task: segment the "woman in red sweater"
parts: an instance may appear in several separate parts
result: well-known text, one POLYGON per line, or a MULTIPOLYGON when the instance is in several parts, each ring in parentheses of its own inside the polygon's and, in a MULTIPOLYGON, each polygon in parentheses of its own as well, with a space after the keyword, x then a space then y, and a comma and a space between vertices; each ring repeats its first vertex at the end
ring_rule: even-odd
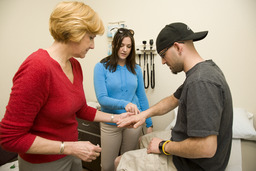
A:
POLYGON ((90 7, 81 2, 61 2, 55 8, 50 17, 50 32, 54 39, 53 45, 46 49, 40 49, 30 55, 22 64, 13 79, 13 85, 5 115, 0 124, 0 142, 2 147, 7 150, 19 153, 19 166, 20 170, 35 170, 39 171, 44 170, 82 170, 81 159, 85 161, 90 162, 100 155, 101 148, 88 142, 78 141, 78 134, 76 117, 90 121, 103 122, 115 122, 121 117, 125 117, 125 113, 121 116, 116 116, 98 111, 91 107, 87 106, 83 88, 83 77, 81 67, 79 63, 75 58, 84 58, 86 54, 89 50, 94 48, 94 37, 104 34, 104 27, 100 18, 90 7))

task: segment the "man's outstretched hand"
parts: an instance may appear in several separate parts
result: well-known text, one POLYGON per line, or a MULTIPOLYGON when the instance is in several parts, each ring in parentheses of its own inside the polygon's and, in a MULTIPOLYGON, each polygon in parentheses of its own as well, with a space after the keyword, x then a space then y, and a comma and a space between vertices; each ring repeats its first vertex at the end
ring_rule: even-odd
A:
POLYGON ((118 119, 120 120, 116 123, 118 126, 118 127, 122 127, 137 128, 142 125, 145 121, 146 120, 146 116, 142 113, 135 115, 131 115, 128 117, 122 119, 118 119))

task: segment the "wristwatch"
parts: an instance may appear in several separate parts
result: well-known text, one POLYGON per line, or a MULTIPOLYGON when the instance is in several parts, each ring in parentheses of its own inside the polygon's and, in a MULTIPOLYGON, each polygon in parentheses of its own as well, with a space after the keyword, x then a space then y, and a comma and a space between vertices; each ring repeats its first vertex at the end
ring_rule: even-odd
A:
POLYGON ((166 155, 172 155, 170 154, 169 153, 165 151, 165 145, 170 142, 172 141, 170 140, 164 140, 165 141, 161 141, 159 144, 159 148, 160 152, 166 155))
POLYGON ((159 149, 162 154, 163 152, 162 148, 164 143, 165 143, 165 140, 164 140, 160 142, 159 145, 159 149))

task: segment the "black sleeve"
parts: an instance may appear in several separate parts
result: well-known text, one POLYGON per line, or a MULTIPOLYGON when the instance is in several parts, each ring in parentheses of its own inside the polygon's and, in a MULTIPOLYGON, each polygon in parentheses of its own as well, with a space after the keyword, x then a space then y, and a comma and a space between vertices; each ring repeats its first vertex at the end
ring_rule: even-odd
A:
POLYGON ((174 97, 178 99, 180 99, 181 94, 183 89, 183 83, 176 91, 174 94, 174 97))

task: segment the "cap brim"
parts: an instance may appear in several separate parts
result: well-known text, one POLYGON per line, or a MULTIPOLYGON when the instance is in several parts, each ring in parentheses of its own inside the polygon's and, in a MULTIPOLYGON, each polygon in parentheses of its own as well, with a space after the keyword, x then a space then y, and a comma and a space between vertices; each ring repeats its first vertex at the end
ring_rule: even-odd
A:
POLYGON ((182 40, 189 40, 198 41, 203 39, 207 36, 208 32, 209 31, 204 31, 200 32, 197 32, 188 36, 182 40))

